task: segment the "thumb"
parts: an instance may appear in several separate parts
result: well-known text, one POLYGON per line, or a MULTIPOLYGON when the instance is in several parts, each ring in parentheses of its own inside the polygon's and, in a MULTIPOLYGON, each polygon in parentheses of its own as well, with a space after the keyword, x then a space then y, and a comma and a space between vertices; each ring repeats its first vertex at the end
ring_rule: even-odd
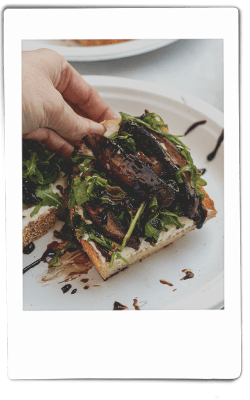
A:
POLYGON ((99 123, 83 117, 77 114, 65 101, 60 93, 55 89, 53 96, 53 100, 48 103, 45 112, 47 122, 46 127, 52 129, 62 137, 70 143, 74 143, 78 141, 85 135, 92 133, 105 134, 105 127, 99 123))

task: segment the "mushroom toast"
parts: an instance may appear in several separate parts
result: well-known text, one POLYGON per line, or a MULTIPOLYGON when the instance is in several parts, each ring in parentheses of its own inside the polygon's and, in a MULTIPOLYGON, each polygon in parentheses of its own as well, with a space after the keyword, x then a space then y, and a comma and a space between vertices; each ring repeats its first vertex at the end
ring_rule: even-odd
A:
POLYGON ((157 114, 145 112, 141 117, 134 117, 120 112, 122 118, 104 122, 107 131, 104 136, 95 133, 85 136, 72 154, 72 161, 74 165, 68 202, 70 210, 71 224, 83 249, 88 255, 104 280, 166 246, 195 228, 201 229, 206 221, 214 217, 216 213, 213 202, 203 188, 206 184, 200 171, 195 166, 188 147, 175 135, 169 133, 167 125, 157 114))

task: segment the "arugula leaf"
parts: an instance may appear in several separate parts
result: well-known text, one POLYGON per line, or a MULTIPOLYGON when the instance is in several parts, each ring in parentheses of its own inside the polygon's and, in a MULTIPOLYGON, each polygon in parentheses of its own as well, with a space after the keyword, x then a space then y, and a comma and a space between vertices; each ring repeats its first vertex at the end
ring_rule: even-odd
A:
POLYGON ((117 250, 113 251, 111 257, 109 265, 110 269, 112 267, 115 260, 115 258, 120 259, 125 262, 125 263, 129 265, 129 262, 122 256, 121 256, 120 252, 121 250, 119 249, 115 249, 117 250))
POLYGON ((155 243, 158 241, 161 229, 161 222, 159 219, 155 218, 153 219, 152 219, 145 224, 145 236, 148 238, 152 238, 155 243))
POLYGON ((132 234, 135 227, 137 223, 137 222, 141 216, 146 206, 146 202, 144 201, 140 206, 138 209, 136 214, 134 218, 132 218, 129 228, 123 240, 122 245, 120 249, 120 252, 122 252, 125 247, 127 240, 132 234))
POLYGON ((182 228, 186 225, 180 223, 178 215, 169 211, 163 211, 165 212, 160 212, 161 219, 163 227, 165 227, 169 225, 171 226, 175 226, 178 228, 182 228))
POLYGON ((58 249, 55 251, 55 255, 53 257, 48 266, 50 268, 56 266, 55 264, 57 264, 59 260, 59 256, 60 257, 65 254, 67 250, 66 251, 64 247, 63 249, 58 249))
POLYGON ((89 200, 94 197, 98 197, 96 193, 97 189, 101 187, 105 189, 105 194, 99 199, 105 203, 116 204, 117 200, 124 198, 126 194, 120 187, 116 186, 112 186, 108 184, 108 180, 105 179, 95 173, 91 176, 87 176, 83 181, 80 176, 75 178, 72 184, 71 191, 69 195, 68 207, 71 208, 74 204, 81 205, 89 200))
POLYGON ((205 195, 201 190, 198 185, 202 186, 206 186, 207 184, 207 182, 202 178, 201 177, 202 173, 197 173, 197 168, 193 165, 195 164, 188 163, 188 164, 180 168, 176 173, 177 182, 179 183, 183 183, 182 174, 183 172, 187 171, 191 173, 191 186, 195 189, 197 194, 203 199, 205 195))
POLYGON ((110 250, 111 250, 112 245, 112 241, 111 240, 107 238, 102 234, 97 233, 95 229, 93 228, 93 224, 88 224, 83 220, 82 220, 80 215, 76 212, 75 212, 72 217, 70 223, 70 224, 73 228, 74 229, 78 229, 79 231, 78 236, 79 238, 85 234, 88 234, 88 241, 94 241, 104 247, 110 250))
POLYGON ((148 208, 154 210, 156 210, 158 207, 158 202, 156 197, 152 199, 149 204, 148 208))
POLYGON ((155 214, 151 213, 148 221, 146 222, 145 227, 145 236, 150 239, 155 243, 158 241, 160 233, 163 230, 167 230, 166 226, 175 226, 178 228, 182 228, 186 225, 180 223, 179 218, 179 216, 183 213, 177 208, 175 213, 171 212, 167 210, 164 211, 160 211, 155 214))
POLYGON ((145 118, 141 119, 140 117, 133 117, 128 114, 121 112, 120 111, 121 118, 122 116, 122 121, 131 121, 136 123, 140 125, 144 125, 147 128, 157 133, 159 133, 163 132, 162 130, 162 126, 166 127, 168 130, 168 127, 164 122, 158 115, 154 113, 149 113, 145 118), (160 119, 160 121, 158 121, 157 122, 156 117, 159 117, 160 119), (147 120, 145 121, 146 117, 147 118, 147 120))
POLYGON ((53 193, 49 186, 50 184, 55 182, 60 176, 69 172, 69 163, 63 158, 58 156, 57 152, 52 152, 46 148, 46 146, 38 142, 30 140, 23 140, 23 160, 22 165, 23 187, 23 203, 28 204, 37 204, 37 198, 40 198, 40 202, 36 206, 31 215, 32 216, 39 212, 40 208, 44 206, 58 207, 64 213, 64 209, 62 199, 57 195, 53 193), (30 189, 35 186, 36 188, 35 195, 31 195, 30 189))
POLYGON ((97 237, 95 233, 90 233, 89 236, 88 241, 94 241, 98 243, 102 246, 110 250, 111 250, 112 242, 113 241, 111 241, 103 236, 102 234, 101 237, 103 238, 97 237))
MULTIPOLYGON (((76 177, 73 182, 72 185, 71 192, 69 196, 69 202, 68 207, 70 208, 75 204, 80 205, 85 202, 89 200, 90 198, 89 194, 87 194, 87 180, 83 181, 82 182, 81 177, 76 177), (74 200, 74 204, 73 202, 74 200)), ((90 188, 88 188, 89 190, 90 192, 90 188)))
POLYGON ((136 123, 140 125, 144 125, 146 128, 167 138, 176 146, 181 153, 186 159, 187 161, 191 162, 193 161, 189 151, 189 148, 178 138, 183 136, 185 135, 173 135, 169 133, 167 133, 163 131, 163 127, 165 127, 168 131, 168 125, 164 123, 163 119, 157 114, 155 113, 149 113, 142 119, 139 117, 133 117, 128 114, 127 114, 120 112, 123 121, 131 121, 136 123))
POLYGON ((22 174, 23 178, 32 178, 36 180, 41 184, 43 184, 43 177, 37 166, 38 157, 36 153, 33 153, 29 159, 23 161, 23 172, 22 174))
POLYGON ((120 145, 126 150, 130 153, 132 153, 132 154, 136 152, 136 144, 133 138, 131 138, 127 132, 123 131, 121 132, 117 132, 109 137, 112 140, 116 143, 120 145))
POLYGON ((23 174, 23 178, 29 179, 37 181, 41 185, 48 184, 54 182, 59 176, 62 171, 66 173, 69 169, 69 165, 67 161, 63 158, 58 156, 56 152, 52 152, 46 148, 46 146, 41 144, 41 143, 29 140, 23 140, 23 162, 22 166, 23 174))
POLYGON ((35 190, 36 198, 37 196, 41 200, 39 204, 35 207, 30 216, 32 217, 39 212, 40 208, 43 206, 55 207, 61 210, 62 212, 64 209, 63 198, 58 195, 58 193, 54 193, 50 187, 48 186, 41 186, 43 187, 39 187, 35 190))

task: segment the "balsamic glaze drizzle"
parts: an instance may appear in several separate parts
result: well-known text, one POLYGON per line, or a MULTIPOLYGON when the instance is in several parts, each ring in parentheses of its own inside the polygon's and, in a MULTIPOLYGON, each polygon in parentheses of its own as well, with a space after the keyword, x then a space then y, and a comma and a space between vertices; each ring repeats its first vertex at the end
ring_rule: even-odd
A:
POLYGON ((190 126, 184 134, 184 136, 186 135, 197 127, 197 126, 205 124, 207 122, 206 120, 202 120, 197 122, 196 122, 190 126))
MULTIPOLYGON (((55 254, 55 250, 53 248, 49 247, 48 247, 46 251, 43 253, 42 257, 41 257, 23 269, 23 274, 29 270, 30 269, 38 265, 41 261, 50 262, 55 254)), ((52 243, 51 244, 52 246, 52 243)))
POLYGON ((207 160, 209 161, 213 160, 222 142, 224 138, 224 129, 223 129, 220 136, 219 137, 216 145, 214 150, 207 156, 207 160))
POLYGON ((42 256, 41 258, 35 261, 29 265, 24 268, 23 270, 23 274, 29 270, 30 269, 34 267, 39 264, 42 260, 42 256))
POLYGON ((27 255, 31 253, 35 248, 35 246, 33 242, 30 242, 28 245, 23 248, 23 254, 26 254, 27 255))
POLYGON ((66 285, 61 288, 61 289, 63 292, 64 293, 68 292, 72 286, 71 284, 66 284, 66 285))
POLYGON ((113 310, 123 310, 128 309, 128 307, 116 301, 115 301, 113 305, 113 310))
MULTIPOLYGON (((218 139, 215 149, 207 156, 207 160, 209 161, 213 160, 216 155, 217 152, 224 138, 224 129, 223 129, 219 138, 218 139)), ((206 120, 203 120, 196 122, 190 126, 184 134, 184 136, 185 136, 190 132, 196 128, 197 126, 205 124, 207 122, 206 120)), ((204 173, 206 171, 205 169, 204 173)))

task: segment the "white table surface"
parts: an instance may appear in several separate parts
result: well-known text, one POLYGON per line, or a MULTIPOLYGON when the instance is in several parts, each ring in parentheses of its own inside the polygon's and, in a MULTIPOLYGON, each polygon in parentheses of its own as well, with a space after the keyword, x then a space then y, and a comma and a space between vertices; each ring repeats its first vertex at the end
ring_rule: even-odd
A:
POLYGON ((146 81, 164 85, 171 85, 177 89, 192 95, 208 103, 223 112, 223 40, 217 39, 187 39, 183 40, 179 40, 165 47, 143 54, 114 60, 86 62, 69 62, 81 75, 99 75, 120 77, 146 81))

